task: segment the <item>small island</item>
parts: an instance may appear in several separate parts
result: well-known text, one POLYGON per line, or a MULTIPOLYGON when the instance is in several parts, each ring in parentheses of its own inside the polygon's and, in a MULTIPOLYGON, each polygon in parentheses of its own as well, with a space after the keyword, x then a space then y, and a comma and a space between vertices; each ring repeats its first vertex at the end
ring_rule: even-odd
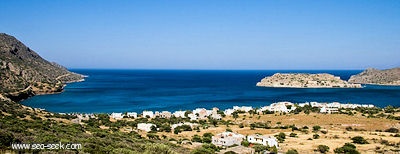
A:
POLYGON ((299 88, 362 88, 361 84, 357 84, 349 83, 346 81, 340 79, 340 77, 325 73, 319 74, 294 73, 292 74, 281 73, 277 73, 272 76, 263 79, 255 85, 257 86, 264 87, 276 87, 299 88))

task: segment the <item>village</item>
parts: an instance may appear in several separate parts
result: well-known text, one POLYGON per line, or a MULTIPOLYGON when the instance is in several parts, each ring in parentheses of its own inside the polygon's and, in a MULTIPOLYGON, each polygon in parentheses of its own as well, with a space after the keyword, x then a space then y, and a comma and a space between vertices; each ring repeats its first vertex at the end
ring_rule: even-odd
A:
MULTIPOLYGON (((261 152, 253 146, 261 145, 267 151, 281 151, 284 149, 281 145, 285 139, 286 134, 278 131, 266 132, 264 130, 256 132, 258 128, 271 128, 299 130, 305 132, 294 125, 286 126, 277 121, 274 127, 272 121, 266 121, 269 125, 256 122, 260 120, 265 121, 261 115, 265 115, 284 116, 297 114, 302 111, 306 113, 312 110, 313 114, 327 115, 331 114, 336 115, 339 113, 352 113, 358 109, 375 109, 376 107, 370 104, 344 104, 337 102, 326 103, 310 102, 303 103, 277 102, 269 105, 261 107, 243 106, 235 106, 224 110, 220 110, 215 107, 209 110, 204 108, 197 108, 191 111, 176 111, 172 112, 166 111, 144 111, 141 113, 134 112, 118 113, 112 113, 107 116, 111 122, 118 122, 123 120, 136 122, 132 127, 121 127, 119 131, 132 132, 152 138, 159 138, 158 134, 164 138, 169 138, 170 142, 182 144, 191 143, 185 146, 194 149, 208 142, 216 147, 222 152, 231 151, 238 153, 248 153, 261 152), (169 119, 160 123, 160 119, 169 119), (258 120, 251 120, 251 118, 257 118, 258 120), (208 134, 208 139, 204 136, 208 134)), ((71 121, 74 123, 83 124, 89 120, 98 118, 97 114, 69 114, 77 117, 71 121)), ((290 136, 297 136, 297 134, 291 132, 290 136)), ((306 125, 302 128, 308 129, 306 125)))

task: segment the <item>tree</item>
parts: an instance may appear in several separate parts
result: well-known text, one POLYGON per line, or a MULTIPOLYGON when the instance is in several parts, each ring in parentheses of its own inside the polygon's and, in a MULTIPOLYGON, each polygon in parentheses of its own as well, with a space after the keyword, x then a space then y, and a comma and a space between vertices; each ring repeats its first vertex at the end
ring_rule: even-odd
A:
POLYGON ((352 143, 361 144, 369 144, 368 141, 367 141, 361 136, 356 136, 350 139, 354 142, 352 143))
POLYGON ((317 147, 317 151, 321 152, 322 153, 330 152, 329 151, 330 148, 328 146, 324 145, 320 145, 317 147))
POLYGON ((237 120, 237 119, 239 116, 237 112, 236 111, 232 113, 232 115, 235 120, 237 120))

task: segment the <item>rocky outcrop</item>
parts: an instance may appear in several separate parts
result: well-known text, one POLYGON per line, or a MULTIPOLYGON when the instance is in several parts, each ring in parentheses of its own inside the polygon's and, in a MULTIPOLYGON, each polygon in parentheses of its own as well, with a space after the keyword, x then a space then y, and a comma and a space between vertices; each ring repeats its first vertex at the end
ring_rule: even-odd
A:
POLYGON ((60 65, 46 61, 36 53, 14 37, 0 32, 0 94, 13 100, 18 101, 37 94, 42 94, 58 92, 62 90, 65 83, 73 81, 79 81, 83 79, 83 76, 69 71, 60 65))
POLYGON ((340 77, 337 77, 333 75, 324 73, 325 74, 307 74, 301 73, 289 74, 285 74, 277 73, 272 76, 262 79, 259 83, 258 81, 257 86, 266 87, 278 87, 299 88, 362 88, 361 84, 352 84, 340 79, 340 77))
POLYGON ((400 67, 396 68, 388 69, 384 70, 380 70, 372 68, 367 69, 359 74, 351 76, 349 80, 350 83, 372 84, 387 85, 400 85, 400 67))

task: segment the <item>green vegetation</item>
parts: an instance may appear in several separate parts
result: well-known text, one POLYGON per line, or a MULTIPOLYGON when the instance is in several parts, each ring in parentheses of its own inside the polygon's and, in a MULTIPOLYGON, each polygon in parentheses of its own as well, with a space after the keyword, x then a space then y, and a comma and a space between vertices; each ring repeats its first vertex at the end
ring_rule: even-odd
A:
POLYGON ((291 149, 287 151, 286 154, 298 154, 297 150, 293 149, 291 149))
POLYGON ((350 139, 354 142, 352 143, 361 144, 369 144, 368 141, 366 141, 363 137, 359 136, 356 136, 350 139))
POLYGON ((324 145, 319 145, 316 150, 317 151, 319 151, 321 153, 325 153, 329 152, 329 148, 330 149, 328 146, 324 145))
POLYGON ((336 153, 345 154, 359 154, 361 153, 356 150, 356 146, 350 143, 345 143, 345 145, 343 147, 337 148, 333 151, 336 153))
MULTIPOLYGON (((132 126, 136 124, 136 122, 119 121, 112 123, 103 115, 99 115, 97 119, 92 119, 88 120, 86 125, 68 123, 64 123, 53 119, 56 118, 73 118, 66 115, 53 114, 41 111, 36 111, 25 108, 15 102, 1 101, 0 104, 0 111, 4 113, 9 113, 9 115, 0 114, 0 149, 5 150, 10 150, 10 143, 56 143, 60 142, 67 143, 78 143, 82 144, 82 149, 76 150, 76 152, 85 153, 131 153, 135 152, 140 153, 166 153, 170 154, 175 153, 188 153, 189 150, 170 143, 166 140, 161 139, 158 135, 151 133, 147 134, 148 140, 135 132, 125 133, 117 130, 123 126, 132 126), (102 125, 107 125, 110 129, 102 129, 98 127, 102 125), (38 116, 41 114, 45 115, 45 117, 38 116)), ((36 150, 28 150, 25 152, 39 152, 36 150)))

